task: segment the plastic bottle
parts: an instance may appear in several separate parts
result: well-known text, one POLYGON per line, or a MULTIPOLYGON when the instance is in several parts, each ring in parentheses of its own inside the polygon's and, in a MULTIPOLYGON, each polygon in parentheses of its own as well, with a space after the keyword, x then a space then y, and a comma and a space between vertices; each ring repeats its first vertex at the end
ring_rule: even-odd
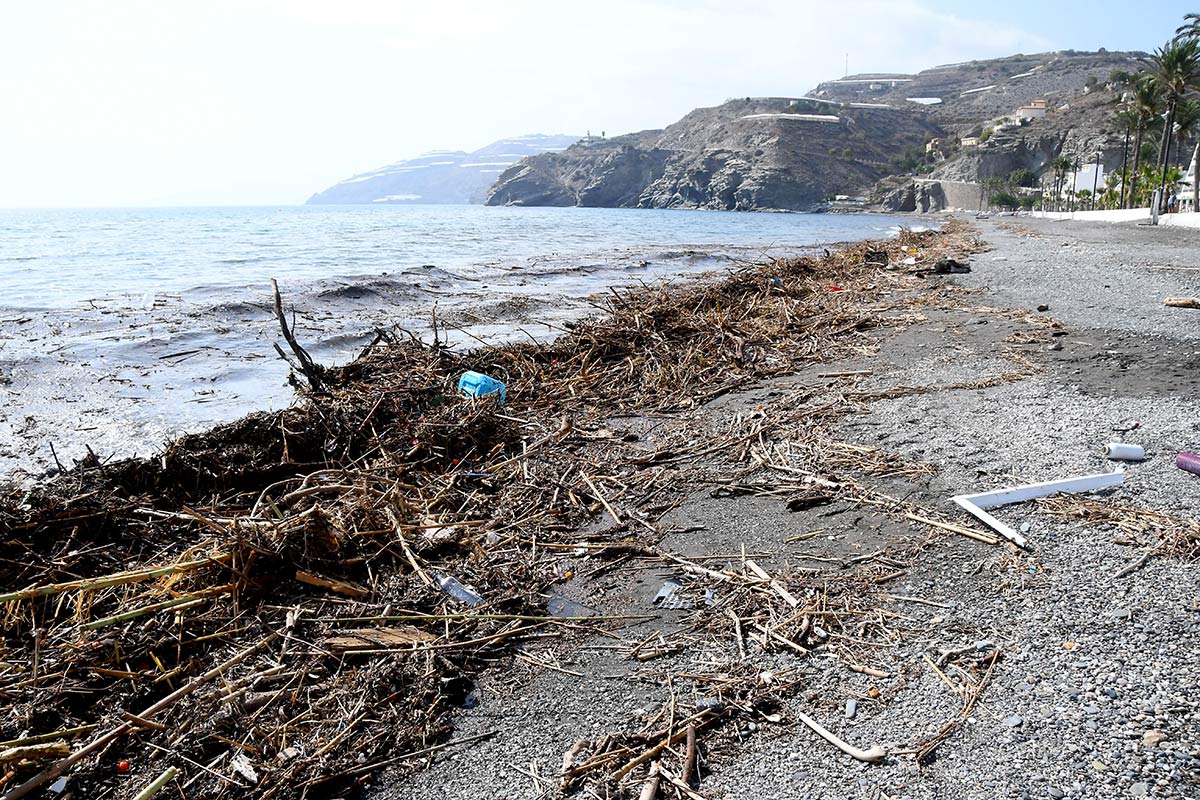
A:
POLYGON ((438 576, 437 581, 441 589, 452 597, 469 606, 477 606, 484 603, 483 598, 472 589, 451 576, 438 576))
POLYGON ((499 404, 504 404, 506 400, 506 385, 502 382, 484 374, 472 371, 464 371, 458 383, 458 392, 470 397, 480 397, 492 395, 498 396, 499 404))

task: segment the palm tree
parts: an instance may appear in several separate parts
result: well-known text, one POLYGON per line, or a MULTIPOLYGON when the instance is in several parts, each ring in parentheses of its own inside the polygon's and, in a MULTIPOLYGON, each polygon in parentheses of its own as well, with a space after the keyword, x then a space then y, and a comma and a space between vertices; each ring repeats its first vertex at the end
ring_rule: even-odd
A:
POLYGON ((1148 58, 1154 69, 1154 80, 1160 85, 1166 101, 1166 117, 1159 158, 1160 179, 1159 184, 1161 204, 1163 198, 1170 147, 1179 100, 1190 88, 1200 83, 1200 38, 1181 38, 1167 43, 1148 58))
POLYGON ((1124 136, 1122 156, 1119 177, 1121 188, 1120 192, 1123 200, 1123 193, 1127 190, 1129 177, 1128 162, 1130 136, 1137 125, 1137 116, 1127 104, 1114 114, 1114 122, 1118 130, 1124 129, 1124 136))
POLYGON ((1152 126, 1159 117, 1162 97, 1159 83, 1147 74, 1135 81, 1131 101, 1131 111, 1136 119, 1134 151, 1134 157, 1129 194, 1129 208, 1133 208, 1133 197, 1140 168, 1143 141, 1147 128, 1152 126))
POLYGON ((1061 206, 1062 192, 1064 187, 1066 174, 1070 171, 1073 165, 1073 161, 1068 157, 1061 155, 1051 160, 1050 165, 1054 170, 1054 198, 1057 206, 1061 211, 1061 206))
POLYGON ((1184 15, 1185 23, 1177 28, 1175 40, 1200 37, 1200 14, 1194 13, 1188 13, 1184 15))

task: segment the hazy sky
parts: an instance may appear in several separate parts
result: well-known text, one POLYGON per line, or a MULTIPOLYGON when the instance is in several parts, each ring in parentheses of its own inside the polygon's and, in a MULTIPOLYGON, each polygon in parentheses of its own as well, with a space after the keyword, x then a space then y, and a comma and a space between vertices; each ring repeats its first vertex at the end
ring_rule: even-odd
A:
POLYGON ((843 72, 847 52, 851 71, 915 71, 941 63, 1052 49, 1151 49, 1166 40, 1195 3, 1035 0, 965 3, 960 0, 588 0, 514 0, 411 2, 404 0, 46 0, 13 2, 0 8, 0 207, 295 203, 347 176, 432 149, 475 149, 499 138, 526 133, 624 132, 669 124, 692 108, 746 95, 798 95, 843 72))

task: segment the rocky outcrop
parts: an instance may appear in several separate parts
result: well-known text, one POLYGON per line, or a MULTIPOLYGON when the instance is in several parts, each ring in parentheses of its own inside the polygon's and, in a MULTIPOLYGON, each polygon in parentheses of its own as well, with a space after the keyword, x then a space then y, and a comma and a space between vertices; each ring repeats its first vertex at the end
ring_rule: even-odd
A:
POLYGON ((500 175, 487 200, 491 205, 562 205, 657 208, 701 208, 727 210, 810 210, 834 194, 860 194, 891 170, 891 160, 940 132, 920 114, 890 109, 828 108, 817 114, 784 98, 752 98, 694 111, 662 131, 647 131, 609 139, 587 139, 559 153, 536 156, 515 164, 500 175))
POLYGON ((948 206, 946 194, 940 182, 930 181, 912 181, 885 191, 877 201, 878 208, 883 211, 896 212, 929 213, 945 210, 948 206))

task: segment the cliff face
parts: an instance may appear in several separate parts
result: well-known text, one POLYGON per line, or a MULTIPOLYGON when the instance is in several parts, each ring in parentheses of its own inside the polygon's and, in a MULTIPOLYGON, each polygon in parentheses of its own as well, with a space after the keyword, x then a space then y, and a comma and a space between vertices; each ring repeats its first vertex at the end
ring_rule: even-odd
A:
POLYGON ((1112 115, 1129 83, 1122 76, 1144 68, 1140 53, 1063 51, 945 65, 914 74, 857 75, 821 84, 803 98, 747 98, 692 112, 666 128, 607 139, 586 139, 565 150, 520 161, 500 174, 488 197, 489 204, 809 210, 832 195, 872 195, 887 210, 938 211, 952 201, 926 177, 954 184, 1008 176, 1019 167, 1041 173, 1058 154, 1091 161, 1098 150, 1107 170, 1119 169, 1123 131, 1113 130, 1112 115), (1002 122, 1023 105, 1045 98, 1047 114, 1020 125, 1002 122), (959 147, 960 138, 992 133, 980 147, 959 147), (948 143, 927 155, 925 146, 934 137, 948 143))
POLYGON ((490 192, 489 205, 569 205, 610 207, 809 210, 834 193, 859 193, 890 171, 889 162, 908 148, 920 146, 941 130, 922 115, 888 109, 846 108, 771 98, 734 100, 717 107, 695 110, 665 129, 605 139, 587 139, 561 152, 524 159, 503 172, 490 192))
POLYGON ((349 178, 309 198, 307 204, 333 204, 482 203, 490 186, 504 169, 516 161, 536 154, 563 149, 578 140, 578 136, 556 136, 532 135, 497 141, 474 152, 452 151, 439 151, 399 162, 349 178))

